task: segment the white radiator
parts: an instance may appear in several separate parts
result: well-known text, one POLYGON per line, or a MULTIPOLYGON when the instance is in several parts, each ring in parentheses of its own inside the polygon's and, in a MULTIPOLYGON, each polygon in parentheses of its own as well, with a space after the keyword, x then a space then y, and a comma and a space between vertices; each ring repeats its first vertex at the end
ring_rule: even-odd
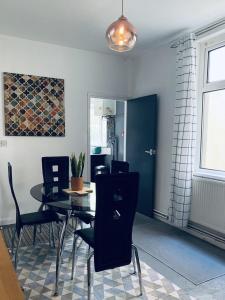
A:
POLYGON ((198 177, 194 177, 193 184, 193 192, 191 210, 191 214, 190 221, 191 221, 204 226, 222 233, 225 233, 225 182, 219 181, 198 177))

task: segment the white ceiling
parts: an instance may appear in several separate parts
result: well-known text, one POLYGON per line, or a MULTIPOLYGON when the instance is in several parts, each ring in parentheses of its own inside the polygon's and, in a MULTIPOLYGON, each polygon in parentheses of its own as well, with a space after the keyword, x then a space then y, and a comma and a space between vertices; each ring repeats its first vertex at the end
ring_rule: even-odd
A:
MULTIPOLYGON (((105 31, 109 24, 120 16, 121 8, 121 0, 0 0, 0 33, 35 40, 83 49, 105 52, 109 52, 105 40, 105 31)), ((225 0, 124 0, 125 10, 125 14, 128 18, 135 26, 138 32, 138 40, 135 52, 137 52, 162 42, 163 40, 171 38, 184 30, 198 27, 219 19, 225 17, 225 0)))

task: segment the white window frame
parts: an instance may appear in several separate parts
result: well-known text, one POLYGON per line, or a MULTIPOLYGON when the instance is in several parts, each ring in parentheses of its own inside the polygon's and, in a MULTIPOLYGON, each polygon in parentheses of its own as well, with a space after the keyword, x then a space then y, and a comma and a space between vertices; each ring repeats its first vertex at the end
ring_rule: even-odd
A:
POLYGON ((198 92, 197 97, 198 101, 197 114, 198 114, 197 119, 197 141, 196 150, 195 169, 194 176, 204 177, 212 179, 225 181, 225 173, 224 171, 208 169, 201 167, 202 138, 203 126, 203 105, 204 93, 218 90, 225 89, 225 80, 218 81, 214 82, 208 82, 208 67, 209 59, 208 61, 210 51, 215 50, 221 47, 225 46, 225 34, 211 38, 205 39, 201 42, 199 42, 198 47, 198 64, 199 66, 197 74, 198 82, 198 92))

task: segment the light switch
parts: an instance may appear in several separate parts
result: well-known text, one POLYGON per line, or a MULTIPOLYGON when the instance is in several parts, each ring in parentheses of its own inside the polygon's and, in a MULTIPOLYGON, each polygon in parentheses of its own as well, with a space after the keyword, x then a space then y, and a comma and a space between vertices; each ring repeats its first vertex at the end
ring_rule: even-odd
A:
POLYGON ((0 140, 0 147, 7 147, 7 140, 0 140))

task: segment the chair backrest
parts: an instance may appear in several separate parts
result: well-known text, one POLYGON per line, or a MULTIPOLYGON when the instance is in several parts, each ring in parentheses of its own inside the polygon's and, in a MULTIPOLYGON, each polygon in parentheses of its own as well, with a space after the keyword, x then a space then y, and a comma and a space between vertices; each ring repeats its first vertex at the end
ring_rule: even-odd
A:
POLYGON ((109 171, 109 167, 104 165, 98 165, 100 166, 96 166, 95 169, 95 176, 102 174, 109 174, 110 172, 109 171))
POLYGON ((69 186, 69 157, 67 156, 57 156, 55 157, 42 157, 42 168, 43 178, 44 184, 52 185, 56 185, 60 187, 61 188, 68 188, 69 186))
POLYGON ((95 228, 94 226, 95 234, 95 249, 94 251, 95 267, 96 272, 114 268, 129 264, 131 262, 132 244, 132 230, 137 203, 138 195, 139 177, 139 173, 123 173, 119 174, 101 175, 96 176, 96 205, 95 228))
POLYGON ((12 172, 12 166, 8 161, 8 178, 11 192, 14 202, 16 209, 16 229, 18 234, 19 234, 21 226, 21 219, 19 206, 16 198, 13 185, 12 172))
POLYGON ((111 162, 111 172, 112 174, 123 173, 129 172, 129 163, 125 161, 121 161, 113 160, 111 162))

